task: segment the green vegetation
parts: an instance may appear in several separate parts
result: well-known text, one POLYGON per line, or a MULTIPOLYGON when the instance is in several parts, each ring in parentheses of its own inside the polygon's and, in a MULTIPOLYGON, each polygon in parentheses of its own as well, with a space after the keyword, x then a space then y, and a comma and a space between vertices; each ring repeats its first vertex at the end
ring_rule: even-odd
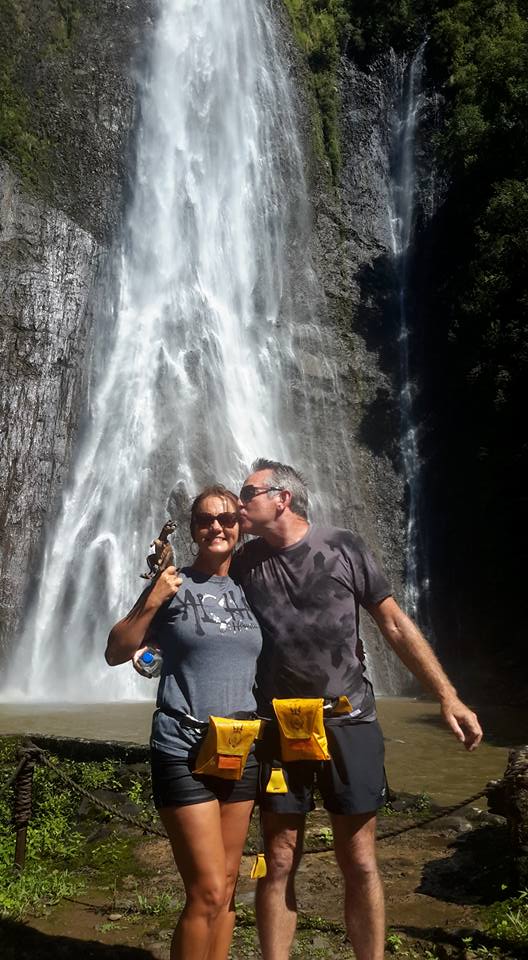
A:
POLYGON ((487 912, 486 933, 500 941, 502 945, 528 948, 528 891, 524 890, 518 895, 499 903, 494 904, 487 912))
MULTIPOLYGON (((475 620, 465 623, 466 634, 478 630, 481 640, 493 647, 500 630, 502 655, 520 648, 522 615, 515 598, 522 595, 522 556, 516 544, 525 509, 525 478, 528 467, 528 446, 524 421, 524 389, 528 360, 528 327, 525 320, 528 300, 528 155, 525 144, 528 127, 528 4, 523 0, 461 0, 438 8, 433 24, 430 46, 431 67, 446 96, 446 124, 439 138, 440 159, 452 183, 436 229, 438 247, 431 284, 432 293, 427 338, 429 342, 431 395, 428 405, 439 412, 434 455, 438 455, 436 502, 431 502, 432 511, 442 516, 442 554, 438 559, 439 574, 451 592, 456 581, 463 582, 464 601, 475 620), (502 594, 514 597, 513 604, 501 610, 495 599, 502 594)), ((447 617, 461 616, 459 590, 452 599, 458 610, 447 610, 447 617)))
POLYGON ((366 62, 389 46, 399 49, 408 49, 417 43, 424 30, 426 3, 422 0, 415 2, 408 0, 284 0, 290 16, 294 34, 308 66, 311 89, 317 109, 314 113, 314 142, 319 154, 324 153, 329 161, 333 178, 337 178, 341 160, 339 121, 340 102, 338 84, 339 59, 343 55, 352 56, 361 62, 366 62))
POLYGON ((137 904, 136 913, 147 916, 164 916, 176 910, 181 910, 183 904, 174 900, 167 892, 163 892, 150 897, 139 893, 136 894, 136 900, 137 904))
POLYGON ((413 946, 409 946, 401 936, 394 933, 387 935, 386 942, 387 952, 392 955, 397 955, 402 960, 439 960, 439 955, 435 949, 421 948, 417 949, 413 946))
POLYGON ((320 830, 312 835, 314 841, 326 844, 330 847, 333 845, 333 830, 329 827, 322 827, 320 830))
POLYGON ((284 0, 290 16, 295 36, 308 65, 311 90, 317 108, 314 112, 314 142, 319 155, 326 154, 330 164, 333 177, 337 176, 341 159, 338 124, 339 102, 337 83, 337 74, 339 59, 346 41, 349 23, 342 0, 284 0))
POLYGON ((0 155, 16 168, 28 185, 47 189, 52 146, 42 122, 42 93, 30 85, 27 76, 27 65, 36 63, 43 66, 45 62, 62 55, 68 50, 80 13, 76 0, 54 0, 36 5, 30 0, 0 0, 0 147, 0 155))
MULTIPOLYGON (((119 835, 108 823, 111 815, 92 806, 85 816, 78 815, 82 797, 66 786, 45 767, 39 766, 35 769, 32 806, 33 814, 27 832, 27 856, 25 869, 20 877, 13 869, 15 838, 12 822, 12 791, 3 789, 16 765, 16 740, 0 740, 0 917, 19 919, 25 915, 41 913, 64 897, 74 895, 96 876, 98 882, 112 886, 122 877, 133 871, 140 874, 134 858, 135 837, 119 835)), ((124 792, 119 776, 119 765, 114 761, 94 762, 76 762, 53 760, 54 764, 82 788, 91 792, 100 789, 118 792, 116 808, 124 792)), ((138 895, 137 912, 156 914, 163 909, 166 899, 160 895, 150 901, 138 895)), ((140 798, 148 792, 148 778, 134 775, 128 791, 129 799, 140 798)))
POLYGON ((13 874, 12 870, 0 865, 0 918, 9 918, 18 920, 30 914, 39 915, 64 898, 76 895, 83 887, 83 880, 66 870, 50 869, 49 865, 33 863, 20 877, 13 874))
POLYGON ((2 28, 0 35, 0 155, 16 165, 26 180, 33 180, 36 170, 43 161, 46 151, 46 143, 35 131, 32 121, 31 99, 23 89, 19 79, 20 50, 27 25, 22 6, 14 0, 0 0, 0 21, 2 28))
MULTIPOLYGON (((494 904, 490 907, 484 909, 482 915, 483 929, 460 939, 452 956, 462 957, 467 960, 508 960, 527 955, 528 945, 528 891, 524 891, 516 896, 494 904)), ((434 947, 430 949, 418 949, 407 941, 406 937, 392 929, 386 937, 387 952, 404 960, 434 960, 439 956, 434 947)))
POLYGON ((441 124, 436 135, 440 179, 450 186, 433 228, 433 246, 424 246, 425 262, 418 263, 418 285, 426 275, 421 373, 426 384, 425 409, 431 412, 431 449, 424 452, 431 465, 427 495, 430 516, 440 518, 430 534, 436 549, 436 594, 445 589, 438 614, 439 632, 450 636, 453 618, 464 620, 465 634, 478 633, 491 648, 499 634, 514 655, 522 646, 520 607, 505 612, 496 601, 498 595, 522 596, 522 554, 516 546, 521 518, 526 516, 525 476, 528 470, 528 444, 524 422, 524 384, 528 370, 528 150, 528 0, 341 0, 285 0, 300 49, 304 54, 316 110, 314 124, 316 146, 328 159, 335 183, 339 172, 341 149, 339 122, 339 61, 343 55, 364 66, 390 47, 412 53, 425 35, 429 37, 426 51, 429 80, 441 97, 441 124))

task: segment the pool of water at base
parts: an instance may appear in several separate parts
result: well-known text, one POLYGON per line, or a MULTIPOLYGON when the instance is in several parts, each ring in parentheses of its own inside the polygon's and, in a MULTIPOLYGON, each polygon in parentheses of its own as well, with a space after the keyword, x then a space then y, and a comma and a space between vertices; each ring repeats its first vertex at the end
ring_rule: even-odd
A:
MULTIPOLYGON (((479 713, 485 733, 485 740, 476 752, 469 754, 443 725, 437 704, 425 700, 398 698, 378 698, 378 712, 386 743, 386 770, 391 789, 397 792, 426 793, 439 803, 448 804, 455 803, 483 788, 488 780, 500 778, 506 766, 509 749, 528 741, 528 712, 522 708, 504 707, 489 708, 479 713)), ((0 734, 35 734, 147 743, 154 703, 146 701, 96 704, 0 704, 0 734)), ((479 805, 485 807, 485 799, 479 805)))

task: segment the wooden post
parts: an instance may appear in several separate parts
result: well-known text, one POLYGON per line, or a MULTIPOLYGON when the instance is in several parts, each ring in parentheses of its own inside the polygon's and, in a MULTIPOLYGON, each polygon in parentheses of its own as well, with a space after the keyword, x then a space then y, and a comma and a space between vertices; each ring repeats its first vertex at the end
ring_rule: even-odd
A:
POLYGON ((16 838, 14 862, 15 869, 20 873, 23 869, 25 864, 27 833, 27 827, 31 818, 32 808, 32 788, 35 763, 35 746, 21 746, 18 751, 18 755, 22 763, 16 777, 15 784, 14 823, 16 831, 16 838))
POLYGON ((16 839, 14 861, 14 865, 16 870, 21 873, 25 865, 26 846, 27 834, 27 823, 22 826, 16 826, 16 839))

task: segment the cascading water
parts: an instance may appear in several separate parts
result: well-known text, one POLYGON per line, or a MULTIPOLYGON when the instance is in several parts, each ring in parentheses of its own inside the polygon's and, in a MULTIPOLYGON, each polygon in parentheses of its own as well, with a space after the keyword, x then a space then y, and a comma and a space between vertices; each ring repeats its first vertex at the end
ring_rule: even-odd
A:
MULTIPOLYGON (((418 429, 414 417, 414 387, 410 370, 410 347, 408 271, 413 239, 416 179, 415 154, 416 132, 424 102, 423 87, 424 53, 427 41, 423 42, 410 63, 405 57, 398 57, 392 50, 392 63, 396 97, 393 105, 392 130, 392 170, 389 212, 393 255, 395 259, 398 282, 401 444, 403 468, 407 491, 407 524, 406 528, 404 606, 408 614, 414 619, 424 621, 427 608, 428 575, 419 576, 420 547, 418 534, 421 466, 418 444, 418 429)), ((426 561, 422 553, 422 565, 426 561)))
MULTIPOLYGON (((4 684, 4 698, 61 701, 117 700, 152 695, 128 664, 110 671, 102 657, 108 627, 128 609, 139 592, 146 548, 166 517, 167 496, 173 485, 172 509, 179 512, 182 538, 187 522, 189 497, 214 477, 236 488, 255 455, 273 456, 304 466, 313 479, 320 453, 314 446, 313 405, 325 402, 307 389, 306 358, 317 357, 318 373, 329 382, 335 408, 339 406, 339 385, 313 315, 296 317, 295 336, 289 266, 292 250, 298 264, 306 264, 307 198, 289 84, 275 46, 269 10, 264 0, 230 0, 228 16, 224 0, 163 0, 150 54, 150 70, 143 82, 134 192, 121 255, 118 307, 114 326, 101 332, 104 362, 60 516, 47 544, 39 586, 4 684)), ((332 468, 325 464, 324 476, 316 478, 318 517, 340 515, 332 468)), ((308 263, 299 282, 309 291, 316 283, 308 263)), ((345 436, 343 425, 334 417, 335 429, 345 436)), ((344 441, 342 457, 349 462, 350 453, 344 441)))

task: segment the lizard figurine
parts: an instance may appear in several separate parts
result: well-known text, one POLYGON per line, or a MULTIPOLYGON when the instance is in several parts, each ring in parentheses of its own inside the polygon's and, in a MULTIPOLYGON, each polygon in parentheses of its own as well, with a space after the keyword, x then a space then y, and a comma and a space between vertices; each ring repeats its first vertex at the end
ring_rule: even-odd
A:
POLYGON ((149 572, 140 574, 143 579, 152 580, 161 572, 174 563, 174 554, 172 546, 168 541, 168 537, 173 533, 177 526, 176 521, 171 519, 165 523, 158 537, 153 540, 150 546, 154 548, 154 552, 149 554, 146 558, 149 572))

